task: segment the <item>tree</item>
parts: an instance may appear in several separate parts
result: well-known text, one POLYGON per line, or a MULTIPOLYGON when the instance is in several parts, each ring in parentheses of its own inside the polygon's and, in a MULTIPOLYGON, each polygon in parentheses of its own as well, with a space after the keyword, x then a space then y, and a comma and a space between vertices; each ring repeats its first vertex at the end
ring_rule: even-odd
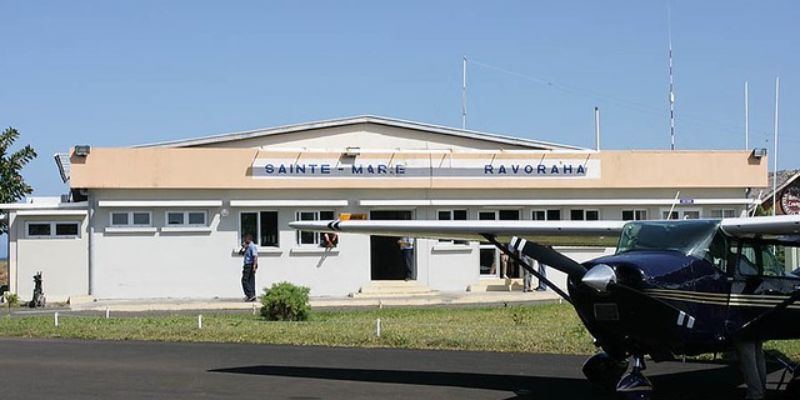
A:
MULTIPOLYGON (((14 202, 33 192, 32 187, 25 183, 20 172, 23 167, 37 156, 35 151, 29 144, 15 152, 11 153, 11 147, 20 135, 16 129, 9 127, 0 134, 0 203, 10 203, 14 202)), ((0 234, 5 233, 7 228, 6 224, 0 224, 0 234)))

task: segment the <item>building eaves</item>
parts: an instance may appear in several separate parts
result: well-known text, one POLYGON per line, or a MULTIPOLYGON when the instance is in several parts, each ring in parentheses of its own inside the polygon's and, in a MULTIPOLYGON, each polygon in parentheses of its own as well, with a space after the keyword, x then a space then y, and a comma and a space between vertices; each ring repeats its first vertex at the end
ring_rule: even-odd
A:
POLYGON ((179 140, 132 146, 136 148, 150 148, 154 147, 169 148, 178 148, 204 145, 278 135, 311 130, 337 127, 368 123, 393 127, 410 129, 463 138, 487 141, 542 150, 570 150, 585 151, 589 149, 576 146, 555 143, 484 132, 454 128, 437 125, 370 115, 327 120, 262 129, 244 131, 179 140))

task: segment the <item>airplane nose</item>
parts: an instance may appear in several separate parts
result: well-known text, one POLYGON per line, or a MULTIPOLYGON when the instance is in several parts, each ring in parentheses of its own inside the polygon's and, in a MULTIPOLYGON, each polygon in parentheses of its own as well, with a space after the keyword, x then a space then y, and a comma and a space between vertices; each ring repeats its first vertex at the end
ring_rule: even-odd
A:
POLYGON ((609 266, 605 264, 598 264, 593 267, 583 276, 581 281, 588 286, 599 292, 607 292, 608 284, 617 282, 617 277, 615 271, 609 266))

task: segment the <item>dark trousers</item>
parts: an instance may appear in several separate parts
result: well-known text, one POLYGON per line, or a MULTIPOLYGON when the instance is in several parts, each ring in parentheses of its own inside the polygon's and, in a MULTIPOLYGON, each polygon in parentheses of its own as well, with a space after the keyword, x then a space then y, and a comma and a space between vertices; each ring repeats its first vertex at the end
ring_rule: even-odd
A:
POLYGON ((246 297, 250 298, 255 296, 255 271, 252 264, 244 264, 243 266, 241 282, 244 294, 246 297))
POLYGON ((403 260, 405 268, 405 279, 413 279, 414 273, 413 274, 414 262, 414 249, 402 249, 401 252, 402 252, 403 260))

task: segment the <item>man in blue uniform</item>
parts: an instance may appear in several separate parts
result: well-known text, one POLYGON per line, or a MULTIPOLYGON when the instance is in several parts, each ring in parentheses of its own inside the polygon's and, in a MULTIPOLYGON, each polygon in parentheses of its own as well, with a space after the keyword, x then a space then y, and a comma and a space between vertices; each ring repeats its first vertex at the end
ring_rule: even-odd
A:
POLYGON ((245 301, 251 302, 256 300, 255 287, 255 273, 258 268, 258 252, 257 247, 253 242, 252 235, 248 234, 244 237, 243 248, 239 251, 244 256, 241 282, 245 297, 245 301))

